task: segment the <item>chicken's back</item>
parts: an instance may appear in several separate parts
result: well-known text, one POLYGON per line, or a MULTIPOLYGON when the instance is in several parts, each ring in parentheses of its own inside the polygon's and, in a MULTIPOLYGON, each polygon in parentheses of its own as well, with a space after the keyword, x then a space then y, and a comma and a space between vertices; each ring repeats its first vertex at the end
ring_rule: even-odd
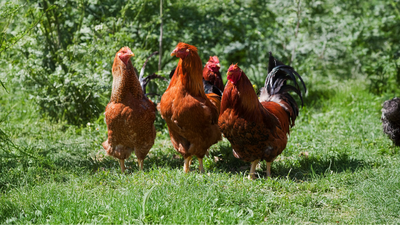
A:
POLYGON ((211 107, 215 107, 209 100, 199 97, 195 97, 187 93, 184 87, 178 84, 169 88, 163 95, 159 107, 161 113, 168 126, 172 143, 175 149, 176 149, 184 156, 195 155, 201 158, 203 158, 208 148, 213 144, 221 140, 221 134, 218 127, 217 120, 213 121, 213 118, 217 118, 218 112, 211 107))
POLYGON ((108 140, 102 144, 108 154, 120 159, 125 159, 129 157, 134 150, 138 159, 144 159, 153 145, 156 133, 154 125, 155 115, 155 107, 153 103, 145 97, 141 99, 129 98, 123 103, 119 103, 111 102, 107 105, 105 115, 106 122, 108 129, 108 140))
POLYGON ((287 134, 289 134, 289 118, 288 114, 281 105, 275 102, 269 101, 265 102, 261 102, 262 106, 269 112, 277 118, 279 122, 279 126, 282 131, 287 134))
POLYGON ((269 161, 271 161, 285 149, 287 141, 286 133, 282 130, 278 124, 271 127, 271 123, 275 123, 276 117, 272 121, 270 112, 261 105, 253 113, 250 120, 249 115, 241 116, 233 109, 227 109, 219 116, 219 126, 222 132, 232 145, 234 156, 244 161, 251 162, 258 159, 269 161))
POLYGON ((224 90, 224 86, 221 74, 218 70, 218 72, 215 72, 211 70, 206 67, 204 67, 203 72, 203 78, 207 81, 208 81, 214 85, 219 89, 222 91, 224 90))

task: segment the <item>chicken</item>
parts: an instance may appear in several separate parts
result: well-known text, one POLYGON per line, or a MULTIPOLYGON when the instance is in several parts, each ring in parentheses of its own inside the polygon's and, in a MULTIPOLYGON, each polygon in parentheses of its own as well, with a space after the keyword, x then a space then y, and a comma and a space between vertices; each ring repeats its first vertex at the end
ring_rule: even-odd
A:
POLYGON ((220 111, 220 106, 222 93, 221 90, 214 85, 207 81, 203 79, 203 88, 207 98, 217 107, 218 115, 220 111))
POLYGON ((400 98, 395 97, 391 100, 388 100, 384 102, 382 110, 382 114, 381 121, 382 119, 383 129, 384 133, 386 133, 396 146, 400 146, 400 98))
POLYGON ((222 77, 220 71, 220 65, 219 60, 217 56, 213 56, 213 57, 210 56, 209 60, 206 64, 203 70, 203 76, 204 80, 205 80, 216 86, 219 90, 223 91, 224 89, 224 87, 222 77))
MULTIPOLYGON (((212 93, 213 93, 219 96, 222 96, 222 91, 215 85, 209 81, 206 81, 203 76, 202 82, 203 80, 203 87, 206 94, 206 95, 212 93)), ((170 71, 169 78, 171 79, 173 76, 175 72, 176 68, 174 68, 174 69, 170 71)), ((219 108, 219 105, 218 106, 219 108)))
MULTIPOLYGON (((203 78, 202 80, 203 84, 203 88, 206 95, 211 101, 218 109, 218 114, 220 110, 220 104, 222 93, 222 91, 213 84, 211 82, 207 81, 203 78)), ((171 70, 169 77, 172 78, 175 72, 176 68, 172 69, 174 70, 171 70)))
POLYGON ((220 130, 231 143, 235 157, 247 162, 252 162, 250 171, 249 178, 255 179, 255 169, 260 160, 266 160, 267 164, 267 176, 271 177, 271 164, 276 157, 285 149, 287 143, 289 131, 289 127, 293 127, 295 120, 298 115, 298 107, 296 102, 288 92, 293 91, 299 95, 303 102, 300 89, 293 74, 299 77, 305 90, 305 85, 298 73, 291 68, 274 59, 270 52, 268 75, 266 79, 265 86, 261 91, 259 100, 249 79, 241 69, 236 65, 231 65, 228 70, 227 75, 228 81, 222 96, 219 123, 220 130), (295 86, 287 85, 286 80, 294 80, 295 86))
POLYGON ((124 174, 125 168, 124 161, 134 152, 138 160, 139 170, 143 170, 143 161, 154 143, 156 134, 154 125, 156 108, 153 102, 148 99, 144 94, 137 76, 136 70, 129 59, 134 55, 128 47, 122 47, 116 54, 112 68, 113 81, 111 98, 106 108, 105 115, 105 119, 108 130, 108 139, 102 144, 107 154, 119 159, 121 170, 124 174))
POLYGON ((185 43, 179 43, 171 55, 180 58, 178 64, 167 89, 163 95, 158 107, 162 117, 166 122, 169 130, 171 141, 174 147, 184 157, 184 172, 189 172, 191 161, 193 155, 197 157, 199 161, 199 170, 204 173, 203 163, 203 159, 209 147, 221 140, 221 133, 218 127, 218 117, 219 113, 217 105, 220 105, 220 99, 212 93, 206 95, 203 87, 202 78, 202 64, 196 47, 185 43))

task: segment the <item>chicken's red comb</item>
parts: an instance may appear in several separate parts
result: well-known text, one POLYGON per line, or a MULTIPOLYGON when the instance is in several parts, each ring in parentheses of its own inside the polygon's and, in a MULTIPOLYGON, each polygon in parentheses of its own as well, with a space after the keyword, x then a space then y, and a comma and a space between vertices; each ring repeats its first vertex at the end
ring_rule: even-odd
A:
POLYGON ((216 63, 219 63, 219 58, 216 56, 210 56, 209 61, 216 63))
POLYGON ((176 49, 189 49, 193 51, 197 52, 197 48, 194 46, 183 42, 179 42, 177 46, 176 45, 176 49))
POLYGON ((228 72, 239 71, 241 70, 237 64, 238 63, 234 64, 233 64, 229 67, 228 72))

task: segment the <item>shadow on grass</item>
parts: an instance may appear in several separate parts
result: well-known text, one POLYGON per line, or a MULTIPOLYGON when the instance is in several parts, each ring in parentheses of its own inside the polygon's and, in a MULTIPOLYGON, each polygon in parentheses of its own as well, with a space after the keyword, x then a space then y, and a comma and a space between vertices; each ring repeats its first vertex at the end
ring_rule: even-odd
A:
MULTIPOLYGON (((303 97, 304 105, 304 106, 311 107, 314 109, 319 109, 323 107, 323 105, 324 101, 333 97, 336 95, 336 91, 332 89, 313 89, 311 88, 307 90, 307 95, 304 99, 303 97)), ((300 105, 300 103, 302 102, 298 101, 300 105)))
MULTIPOLYGON (((318 177, 325 176, 330 173, 354 172, 359 169, 370 167, 374 164, 374 166, 381 166, 374 162, 366 162, 366 161, 353 158, 345 153, 338 153, 333 156, 320 155, 307 157, 303 156, 288 157, 275 161, 272 165, 272 177, 281 177, 286 179, 288 177, 293 180, 306 180, 318 177)), ((232 148, 228 142, 220 142, 212 149, 210 151, 209 157, 212 162, 206 169, 210 172, 214 171, 215 173, 222 172, 237 174, 245 172, 248 173, 250 169, 250 162, 245 162, 234 157, 232 153, 232 148)), ((262 162, 260 167, 257 171, 261 178, 266 176, 266 163, 262 162)))
MULTIPOLYGON (((367 162, 353 158, 345 153, 338 153, 333 156, 320 155, 305 157, 306 156, 285 157, 278 160, 274 161, 272 168, 272 176, 286 178, 288 175, 291 180, 308 180, 320 176, 324 176, 330 173, 339 173, 349 171, 353 172, 359 169, 370 167, 372 163, 377 166, 375 162, 367 162)), ((234 174, 244 173, 248 173, 250 169, 250 163, 238 159, 233 156, 231 145, 226 141, 222 141, 212 147, 209 152, 209 156, 204 158, 204 164, 206 172, 218 173, 222 172, 234 174)), ((119 170, 119 164, 117 160, 111 157, 96 158, 94 157, 74 157, 70 154, 68 159, 56 161, 56 165, 65 168, 69 168, 76 171, 78 165, 82 169, 94 173, 103 170, 119 170)), ((183 169, 183 157, 170 146, 165 149, 157 148, 151 150, 144 162, 144 172, 152 168, 156 168, 183 169)), ((129 173, 136 173, 138 169, 136 158, 133 153, 125 163, 129 173)), ((265 177, 266 166, 265 162, 261 162, 261 169, 256 170, 261 177, 265 177)), ((192 170, 197 170, 198 166, 198 162, 195 157, 192 164, 192 170)))
POLYGON ((11 218, 13 217, 16 219, 13 221, 7 221, 7 223, 13 222, 17 220, 18 215, 17 212, 20 211, 19 207, 14 203, 6 199, 2 201, 2 207, 0 207, 0 223, 5 223, 7 218, 11 218))
MULTIPOLYGON (((306 180, 318 177, 325 176, 331 173, 354 172, 359 169, 367 168, 371 166, 371 164, 366 162, 367 161, 351 158, 347 153, 341 153, 337 155, 329 157, 323 156, 313 156, 309 157, 299 156, 287 162, 284 160, 280 160, 273 163, 272 176, 275 177, 288 177, 293 180, 306 180)), ((266 169, 265 163, 261 168, 265 171, 266 169)))
MULTIPOLYGON (((90 149, 79 151, 73 151, 73 146, 70 148, 63 149, 57 148, 35 149, 35 154, 46 161, 46 163, 28 157, 24 157, 13 160, 7 160, 3 159, 0 164, 0 170, 3 174, 0 178, 0 190, 5 190, 19 185, 21 176, 33 183, 40 182, 37 177, 47 178, 55 180, 59 182, 66 182, 69 178, 68 174, 75 173, 73 174, 96 173, 99 171, 120 171, 119 161, 111 157, 105 156, 104 151, 99 149, 96 154, 90 149)), ((330 173, 339 173, 347 171, 353 172, 360 169, 373 166, 381 166, 376 164, 378 162, 367 162, 353 158, 345 153, 338 153, 333 156, 319 155, 306 157, 302 156, 285 157, 281 157, 273 163, 272 170, 272 176, 284 178, 288 177, 293 180, 305 180, 312 179, 319 176, 324 176, 330 173)), ((204 159, 205 172, 218 173, 224 172, 233 174, 248 173, 250 168, 250 163, 241 161, 233 156, 231 147, 229 142, 225 140, 211 147, 209 152, 209 156, 204 159)), ((183 158, 170 146, 166 146, 165 148, 157 147, 151 150, 144 162, 144 172, 152 168, 165 168, 182 170, 183 164, 183 158)), ((127 173, 130 174, 137 173, 138 167, 136 158, 134 154, 126 161, 127 173)), ((266 164, 263 162, 257 171, 261 177, 265 177, 266 164)), ((198 161, 194 158, 192 169, 197 171, 198 165, 198 161)))

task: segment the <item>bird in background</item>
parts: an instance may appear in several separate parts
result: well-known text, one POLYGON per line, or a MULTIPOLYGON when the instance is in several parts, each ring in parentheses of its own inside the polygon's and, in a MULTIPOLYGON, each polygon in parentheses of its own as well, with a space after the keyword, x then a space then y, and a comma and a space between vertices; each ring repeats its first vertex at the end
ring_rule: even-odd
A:
MULTIPOLYGON (((213 57, 210 57, 210 61, 208 61, 203 70, 203 87, 206 94, 208 94, 213 93, 217 95, 222 96, 222 91, 224 87, 222 83, 222 79, 219 87, 215 84, 214 80, 219 80, 219 78, 215 79, 215 73, 213 72, 211 73, 207 66, 210 62, 211 60, 218 60, 217 55, 213 57), (210 76, 210 80, 209 78, 210 76)), ((219 70, 220 66, 218 61, 218 66, 215 65, 214 61, 213 62, 214 65, 212 67, 216 69, 214 70, 218 70, 219 76, 220 78, 221 76, 219 70)), ((172 78, 175 72, 176 68, 175 68, 171 70, 169 76, 170 80, 172 78)))
POLYGON ((255 170, 256 166, 261 160, 265 160, 267 165, 267 176, 271 177, 271 165, 274 159, 285 149, 290 131, 290 127, 294 127, 299 111, 296 101, 288 92, 292 91, 299 95, 303 103, 300 87, 296 81, 297 76, 300 80, 306 92, 305 85, 299 74, 292 68, 275 59, 270 52, 267 78, 258 98, 250 81, 242 69, 236 64, 229 67, 227 74, 227 83, 224 90, 221 101, 221 108, 218 122, 221 131, 230 142, 233 149, 233 153, 235 157, 247 162, 251 162, 251 166, 249 178, 256 179, 255 170), (294 86, 287 84, 287 81, 293 81, 294 86))
POLYGON ((224 86, 222 78, 220 71, 220 62, 217 56, 210 56, 209 60, 204 67, 203 72, 203 77, 205 81, 207 81, 216 87, 223 92, 224 88, 224 86))
POLYGON ((102 143, 103 147, 108 155, 112 156, 119 159, 121 170, 124 174, 125 168, 124 161, 134 152, 138 160, 139 170, 143 170, 143 163, 144 159, 153 145, 156 134, 154 123, 156 116, 156 108, 153 102, 147 98, 144 91, 148 80, 143 80, 144 64, 139 81, 136 70, 129 59, 134 55, 130 48, 124 46, 116 53, 112 69, 113 80, 111 97, 105 111, 105 121, 107 125, 108 133, 108 137, 106 141, 102 143))
POLYGON ((388 135, 388 137, 392 140, 394 145, 396 146, 400 146, 400 98, 395 97, 393 99, 385 101, 383 105, 381 119, 384 133, 388 135))
POLYGON ((204 90, 202 72, 203 66, 196 47, 182 42, 176 46, 171 55, 179 58, 178 65, 171 76, 171 80, 167 89, 162 97, 158 108, 161 114, 162 118, 166 121, 173 146, 184 157, 184 172, 188 173, 193 155, 197 157, 199 161, 199 170, 204 173, 203 159, 210 146, 221 140, 221 133, 218 127, 218 117, 219 113, 220 97, 214 93, 206 94, 204 90))

